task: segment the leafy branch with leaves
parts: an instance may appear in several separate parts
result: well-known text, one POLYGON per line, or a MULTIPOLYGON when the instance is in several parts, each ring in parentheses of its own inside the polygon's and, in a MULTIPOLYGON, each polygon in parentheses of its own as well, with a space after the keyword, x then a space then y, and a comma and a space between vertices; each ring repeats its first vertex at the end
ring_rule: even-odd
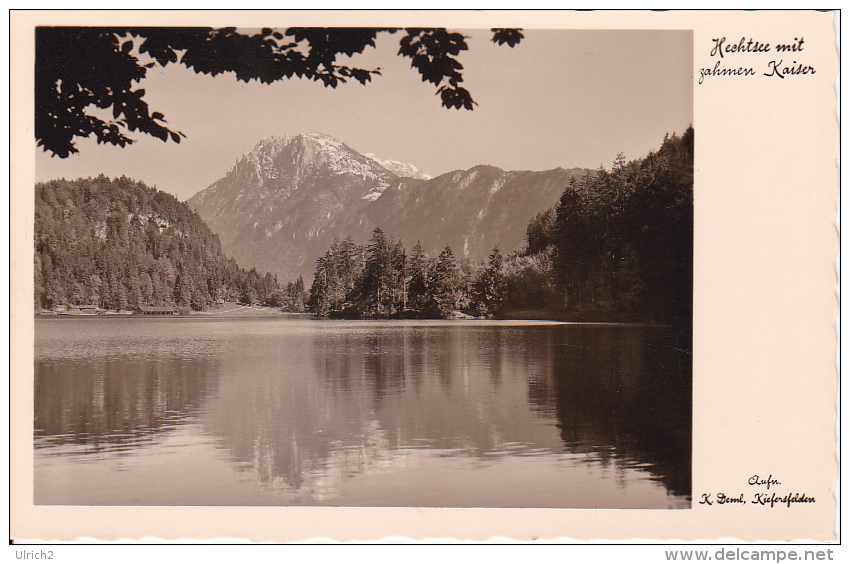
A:
MULTIPOLYGON (((354 56, 375 45, 378 35, 402 32, 398 55, 408 59, 423 81, 434 85, 444 107, 472 110, 475 103, 469 91, 463 87, 462 65, 457 57, 469 48, 464 35, 441 28, 289 28, 282 30, 268 28, 248 33, 233 28, 111 27, 44 27, 35 28, 35 136, 39 147, 63 159, 78 151, 74 140, 94 135, 98 143, 124 147, 135 142, 128 134, 136 132, 179 143, 186 134, 169 128, 164 115, 150 109, 144 98, 146 91, 138 86, 151 67, 178 64, 197 73, 215 76, 230 72, 243 83, 255 80, 268 84, 295 77, 319 82, 330 88, 352 81, 365 85, 382 72, 380 68, 367 69, 338 63, 336 58, 354 56), (112 112, 112 119, 104 119, 103 110, 112 112)), ((519 29, 492 28, 492 43, 515 47, 524 37, 519 29)))

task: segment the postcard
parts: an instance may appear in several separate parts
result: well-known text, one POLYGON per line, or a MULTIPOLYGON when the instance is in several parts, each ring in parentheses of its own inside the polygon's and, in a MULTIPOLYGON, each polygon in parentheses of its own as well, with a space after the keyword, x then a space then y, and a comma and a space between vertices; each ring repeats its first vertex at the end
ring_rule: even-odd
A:
POLYGON ((14 543, 132 539, 271 542, 406 539, 601 541, 835 541, 837 537, 837 237, 838 158, 836 14, 826 11, 19 11, 11 12, 11 350, 11 532, 14 543))

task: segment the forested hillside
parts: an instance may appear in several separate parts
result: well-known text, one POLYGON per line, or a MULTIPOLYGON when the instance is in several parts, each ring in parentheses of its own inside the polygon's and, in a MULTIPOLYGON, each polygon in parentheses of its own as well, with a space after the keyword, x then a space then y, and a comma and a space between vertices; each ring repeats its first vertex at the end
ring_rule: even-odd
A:
POLYGON ((274 276, 241 269, 222 254, 219 241, 197 214, 175 197, 124 177, 112 180, 102 175, 94 179, 58 180, 37 184, 35 191, 35 308, 48 308, 62 304, 95 304, 108 309, 124 309, 142 305, 183 307, 199 310, 219 300, 255 302, 281 306, 284 297, 274 276))
MULTIPOLYGON (((523 278, 539 277, 548 281, 550 307, 561 308, 572 318, 608 318, 690 322, 692 311, 693 259, 693 188, 694 130, 690 126, 682 136, 665 137, 658 151, 627 164, 620 154, 610 170, 602 168, 570 183, 555 207, 538 215, 528 227, 524 257, 528 264, 525 274, 509 276, 509 288, 514 278, 520 285, 523 278)), ((522 288, 511 288, 511 307, 527 306, 522 288)))
POLYGON ((496 247, 484 261, 458 260, 448 245, 436 256, 428 256, 417 242, 409 255, 401 242, 389 238, 378 228, 366 246, 357 245, 351 238, 333 244, 318 261, 308 307, 319 316, 362 317, 415 317, 444 318, 462 314, 478 316, 543 317, 579 320, 669 322, 690 325, 692 308, 693 258, 693 127, 680 136, 665 137, 659 150, 629 163, 620 155, 609 171, 602 167, 570 181, 556 206, 537 215, 527 228, 525 249, 503 256, 496 247))

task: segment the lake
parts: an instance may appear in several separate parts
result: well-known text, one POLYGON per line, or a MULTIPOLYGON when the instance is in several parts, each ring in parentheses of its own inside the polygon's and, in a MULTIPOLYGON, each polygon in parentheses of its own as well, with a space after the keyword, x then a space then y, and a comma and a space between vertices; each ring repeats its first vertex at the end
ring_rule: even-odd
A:
POLYGON ((35 322, 34 503, 52 505, 290 505, 469 507, 688 508, 691 504, 691 363, 688 340, 667 327, 488 321, 333 321, 278 318, 37 318, 35 322))

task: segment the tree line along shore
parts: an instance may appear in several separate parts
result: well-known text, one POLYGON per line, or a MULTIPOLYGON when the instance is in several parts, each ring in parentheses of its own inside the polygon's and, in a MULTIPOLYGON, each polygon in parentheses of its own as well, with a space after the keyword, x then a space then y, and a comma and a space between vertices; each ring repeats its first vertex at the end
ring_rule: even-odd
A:
POLYGON ((52 181, 36 184, 34 281, 36 311, 72 310, 79 305, 124 312, 174 308, 178 312, 202 311, 226 302, 269 307, 295 313, 311 313, 320 318, 438 318, 483 317, 690 323, 692 307, 693 207, 693 127, 681 135, 666 136, 658 150, 628 163, 620 154, 609 169, 602 167, 570 182, 554 207, 542 211, 528 224, 524 249, 504 253, 496 247, 482 262, 457 257, 449 246, 430 256, 418 241, 410 250, 378 228, 363 246, 350 238, 334 242, 317 262, 309 291, 302 278, 283 284, 272 274, 246 270, 223 254, 218 238, 195 212, 174 197, 124 177, 52 181))
POLYGON ((335 242, 317 262, 307 307, 319 317, 377 318, 523 317, 579 320, 690 323, 692 308, 693 209, 693 128, 689 128, 680 136, 666 136, 659 150, 629 163, 619 154, 609 171, 603 167, 571 181, 555 206, 538 214, 527 227, 525 249, 504 254, 497 248, 482 262, 459 259, 448 245, 435 256, 427 255, 418 241, 409 253, 400 241, 394 240, 377 227, 367 245, 361 246, 349 238, 335 242))

